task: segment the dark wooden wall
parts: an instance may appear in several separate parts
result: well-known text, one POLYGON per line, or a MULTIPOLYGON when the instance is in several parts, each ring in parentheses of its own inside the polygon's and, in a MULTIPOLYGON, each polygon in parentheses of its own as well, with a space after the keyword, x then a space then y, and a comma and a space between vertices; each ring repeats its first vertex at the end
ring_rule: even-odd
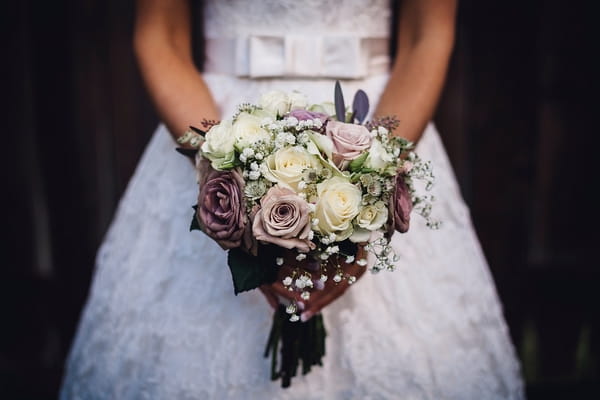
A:
POLYGON ((522 1, 518 6, 505 2, 463 1, 460 9, 458 42, 445 92, 438 111, 437 119, 496 281, 514 341, 518 347, 531 398, 580 398, 592 391, 598 395, 598 291, 594 288, 599 276, 595 249, 598 242, 598 192, 591 190, 592 182, 597 181, 595 159, 599 143, 595 118, 598 103, 596 74, 599 69, 592 51, 597 35, 591 3, 554 1, 522 1))
POLYGON ((3 45, 3 124, 2 169, 7 183, 3 203, 9 229, 2 243, 2 277, 0 281, 0 311, 11 322, 0 330, 0 393, 24 391, 30 398, 54 398, 61 377, 63 364, 90 282, 95 252, 107 228, 118 200, 157 122, 157 118, 143 88, 131 50, 133 3, 128 1, 71 0, 67 1, 19 1, 4 3, 0 13, 3 45))
MULTIPOLYGON (((569 398, 598 388, 598 290, 594 288, 598 275, 596 248, 599 197, 589 189, 598 180, 595 176, 598 142, 596 123, 597 96, 595 51, 595 18, 590 4, 557 1, 491 2, 461 1, 457 44, 447 84, 436 118, 492 269, 513 336, 523 363, 530 398, 569 398)), ((94 255, 129 178, 158 120, 144 91, 131 50, 133 2, 88 0, 26 1, 3 3, 0 15, 4 56, 2 64, 3 132, 2 160, 5 226, 1 242, 0 311, 7 322, 0 331, 0 392, 35 398, 55 398, 62 367, 92 276, 94 255)))

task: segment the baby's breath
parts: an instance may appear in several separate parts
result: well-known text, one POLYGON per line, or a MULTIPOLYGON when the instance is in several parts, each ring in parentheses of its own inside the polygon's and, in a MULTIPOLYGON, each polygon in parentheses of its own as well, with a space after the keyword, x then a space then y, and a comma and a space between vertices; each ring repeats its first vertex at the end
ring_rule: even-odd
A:
POLYGON ((232 121, 235 122, 240 114, 245 112, 248 113, 252 113, 257 110, 262 109, 259 106, 248 102, 244 103, 242 103, 238 105, 237 111, 233 114, 232 121))

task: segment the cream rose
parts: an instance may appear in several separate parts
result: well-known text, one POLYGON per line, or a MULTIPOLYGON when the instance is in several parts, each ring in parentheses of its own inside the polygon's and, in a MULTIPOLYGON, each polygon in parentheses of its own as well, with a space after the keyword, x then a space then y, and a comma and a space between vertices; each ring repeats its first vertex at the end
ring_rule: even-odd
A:
POLYGON ((267 110, 259 108, 255 108, 250 114, 258 118, 262 122, 267 121, 271 122, 275 120, 276 120, 276 114, 267 110))
POLYGON ((275 90, 265 93, 260 97, 259 102, 260 107, 267 111, 277 115, 281 116, 285 114, 290 111, 290 99, 287 93, 275 90))
POLYGON ((374 139, 369 150, 369 154, 365 160, 364 167, 376 170, 380 170, 384 169, 391 163, 395 163, 395 158, 389 153, 385 149, 380 141, 376 139, 374 139))
POLYGON ((325 103, 318 104, 314 104, 309 107, 309 111, 318 112, 331 116, 335 115, 335 106, 333 102, 323 102, 325 103))
POLYGON ((298 192, 298 184, 302 179, 304 171, 309 168, 319 170, 323 168, 318 157, 309 153, 302 147, 298 146, 282 148, 268 157, 264 163, 263 174, 266 178, 275 183, 279 183, 292 189, 298 192))
POLYGON ((325 234, 336 233, 336 241, 341 241, 349 237, 352 233, 352 220, 356 217, 360 210, 362 195, 361 191, 354 185, 345 178, 337 176, 324 181, 317 185, 318 200, 315 211, 315 216, 318 220, 317 226, 320 232, 325 234))
POLYGON ((211 161, 212 167, 217 170, 232 169, 235 156, 234 147, 235 139, 232 133, 232 124, 230 120, 225 120, 216 125, 212 126, 205 136, 205 140, 201 147, 202 155, 211 161))
POLYGON ((374 204, 363 207, 360 211, 355 219, 355 228, 350 240, 354 242, 367 242, 372 232, 382 228, 388 219, 388 208, 384 202, 379 201, 374 204))
POLYGON ((260 141, 269 141, 271 137, 268 131, 262 128, 261 125, 262 118, 243 112, 241 112, 232 126, 232 135, 235 141, 235 147, 240 151, 260 141))
POLYGON ((307 97, 303 94, 297 91, 293 91, 289 94, 288 98, 289 104, 289 109, 290 111, 300 109, 305 109, 308 105, 308 101, 307 97))
POLYGON ((312 131, 307 131, 308 137, 312 140, 308 144, 308 150, 312 153, 317 154, 324 153, 328 159, 332 159, 332 154, 335 148, 332 140, 328 136, 312 131), (311 147, 314 143, 315 148, 311 147))
POLYGON ((359 227, 372 231, 379 229, 383 226, 386 222, 388 218, 388 208, 383 201, 379 201, 374 204, 363 207, 359 213, 356 218, 356 222, 359 227))

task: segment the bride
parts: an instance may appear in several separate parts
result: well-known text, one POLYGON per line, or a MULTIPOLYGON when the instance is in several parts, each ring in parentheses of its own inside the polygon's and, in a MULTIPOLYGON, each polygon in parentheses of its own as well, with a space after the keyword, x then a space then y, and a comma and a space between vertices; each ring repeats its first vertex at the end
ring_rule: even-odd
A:
POLYGON ((138 0, 134 43, 142 74, 164 124, 156 130, 120 203, 115 219, 98 253, 93 285, 70 353, 61 392, 61 399, 314 399, 520 399, 524 397, 519 368, 490 273, 438 133, 430 121, 444 81, 454 36, 455 0, 404 0, 400 6, 398 32, 391 32, 389 0, 260 0, 205 0, 203 20, 206 63, 200 74, 191 60, 190 7, 185 0, 138 0), (322 308, 329 332, 324 366, 294 380, 291 389, 282 389, 277 382, 271 382, 269 362, 261 356, 270 325, 274 286, 234 296, 224 253, 208 236, 187 230, 197 190, 192 165, 174 151, 174 138, 202 120, 231 115, 239 102, 255 102, 260 94, 274 89, 303 91, 313 103, 333 100, 333 81, 340 80, 348 98, 362 88, 376 106, 375 115, 397 115, 402 123, 396 133, 418 143, 419 156, 433 162, 437 218, 443 222, 441 230, 430 230, 416 217, 408 234, 394 236, 394 248, 401 258, 394 273, 364 274, 355 285, 307 305, 308 317, 322 308), (387 49, 391 35, 397 35, 396 60, 391 68, 387 49))

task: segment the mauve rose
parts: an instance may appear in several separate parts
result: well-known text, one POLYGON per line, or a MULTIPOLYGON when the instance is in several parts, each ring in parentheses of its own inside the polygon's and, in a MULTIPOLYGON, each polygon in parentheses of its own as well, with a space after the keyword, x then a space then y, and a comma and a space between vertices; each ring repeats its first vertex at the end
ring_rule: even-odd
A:
POLYGON ((211 161, 202 156, 201 152, 198 152, 195 159, 196 163, 196 174, 197 182, 201 188, 203 185, 209 172, 214 170, 211 165, 211 161))
POLYGON ((390 228, 387 232, 391 235, 394 229, 402 233, 408 232, 410 220, 410 214, 413 208, 410 192, 401 173, 396 176, 394 193, 390 201, 389 208, 391 220, 390 228))
POLYGON ((274 244, 289 249, 296 248, 302 252, 307 252, 315 248, 315 244, 307 238, 311 229, 309 212, 310 211, 308 203, 293 191, 287 188, 276 186, 270 188, 261 200, 261 208, 254 217, 253 226, 253 232, 257 240, 274 244))
POLYGON ((329 121, 326 127, 325 134, 330 137, 334 144, 334 163, 339 166, 345 160, 353 160, 370 147, 372 142, 372 138, 367 128, 361 125, 341 122, 337 121, 329 121))
POLYGON ((318 118, 319 119, 324 123, 328 118, 326 114, 318 112, 309 111, 304 109, 295 109, 297 110, 292 110, 288 115, 288 116, 294 117, 300 121, 305 120, 313 120, 318 118))
POLYGON ((207 235, 215 240, 222 248, 227 249, 239 247, 241 243, 247 222, 247 218, 242 194, 244 182, 238 170, 231 170, 226 172, 210 169, 203 178, 198 199, 197 218, 202 229, 207 235))

